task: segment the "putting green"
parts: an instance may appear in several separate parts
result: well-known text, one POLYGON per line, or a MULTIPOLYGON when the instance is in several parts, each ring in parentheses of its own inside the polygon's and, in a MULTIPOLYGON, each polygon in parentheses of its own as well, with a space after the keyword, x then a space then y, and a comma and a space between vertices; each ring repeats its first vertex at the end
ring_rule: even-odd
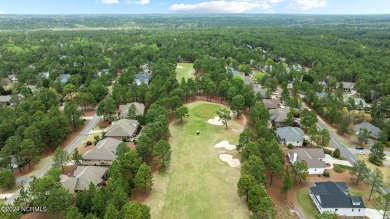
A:
MULTIPOLYGON (((179 218, 182 219, 195 219, 245 218, 249 218, 249 215, 246 204, 240 199, 237 193, 237 183, 240 176, 240 172, 239 168, 230 167, 227 163, 220 160, 218 155, 222 153, 227 153, 232 154, 235 158, 239 156, 237 151, 228 151, 222 148, 218 149, 213 146, 225 139, 234 144, 238 141, 239 132, 234 132, 229 130, 225 130, 223 126, 216 126, 206 123, 208 119, 214 117, 215 113, 219 108, 225 106, 204 102, 197 102, 186 105, 189 109, 189 117, 184 119, 182 123, 178 122, 170 125, 171 134, 170 143, 172 146, 172 159, 170 167, 164 172, 158 172, 154 174, 154 189, 151 194, 145 201, 151 208, 152 218, 171 219, 179 218), (197 129, 201 134, 196 136, 197 129)), ((229 128, 233 129, 242 129, 241 125, 233 121, 229 121, 229 128)))

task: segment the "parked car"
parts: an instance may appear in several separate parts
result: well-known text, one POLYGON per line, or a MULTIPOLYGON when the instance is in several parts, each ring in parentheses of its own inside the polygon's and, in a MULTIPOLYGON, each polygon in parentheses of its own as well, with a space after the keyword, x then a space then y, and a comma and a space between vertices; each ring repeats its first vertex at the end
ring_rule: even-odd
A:
POLYGON ((365 148, 361 146, 356 146, 355 149, 359 150, 363 150, 365 148))
POLYGON ((360 149, 357 153, 361 155, 364 155, 365 153, 365 151, 361 150, 360 149))

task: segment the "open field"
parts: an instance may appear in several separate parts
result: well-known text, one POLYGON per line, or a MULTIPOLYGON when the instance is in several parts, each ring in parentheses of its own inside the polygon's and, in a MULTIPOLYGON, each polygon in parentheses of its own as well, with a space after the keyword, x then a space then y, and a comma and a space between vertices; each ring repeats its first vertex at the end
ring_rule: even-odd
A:
MULTIPOLYGON (((172 159, 170 167, 164 172, 156 172, 154 175, 154 189, 144 202, 150 206, 152 218, 160 218, 165 219, 178 218, 182 219, 191 218, 197 218, 201 219, 206 218, 248 218, 249 214, 246 204, 238 196, 236 186, 240 176, 240 172, 239 168, 233 168, 218 158, 219 154, 224 153, 232 154, 234 157, 238 157, 238 152, 234 150, 230 151, 222 148, 214 148, 215 144, 227 139, 231 144, 236 144, 238 140, 239 134, 224 129, 224 126, 215 126, 207 123, 207 119, 214 117, 214 112, 223 105, 212 104, 207 102, 196 102, 187 105, 190 111, 188 118, 184 119, 182 125, 179 121, 170 125, 171 134, 170 143, 172 146, 172 159), (196 136, 197 129, 201 134, 196 136)), ((233 121, 229 121, 229 128, 237 127, 240 125, 233 121)))
POLYGON ((183 77, 184 77, 186 81, 189 78, 195 78, 195 74, 194 76, 195 70, 193 68, 193 63, 177 63, 176 73, 176 77, 179 82, 180 82, 183 77))
POLYGON ((305 189, 298 190, 296 193, 296 196, 297 200, 303 211, 306 219, 314 219, 317 214, 319 213, 316 207, 311 199, 309 195, 309 188, 305 188, 305 189))
POLYGON ((383 166, 379 167, 373 164, 368 160, 369 158, 369 156, 367 155, 361 155, 356 157, 359 159, 364 160, 364 161, 368 167, 372 170, 376 168, 379 168, 383 174, 384 176, 384 184, 388 187, 390 187, 390 168, 388 167, 383 166))

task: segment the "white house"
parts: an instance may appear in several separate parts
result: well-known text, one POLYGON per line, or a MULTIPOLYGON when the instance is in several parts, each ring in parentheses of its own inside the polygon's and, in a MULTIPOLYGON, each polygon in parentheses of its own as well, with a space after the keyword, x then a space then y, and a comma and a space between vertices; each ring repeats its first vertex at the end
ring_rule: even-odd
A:
POLYGON ((308 173, 311 174, 322 174, 325 170, 326 166, 324 161, 325 155, 323 151, 323 149, 311 148, 313 149, 300 148, 296 148, 298 149, 292 149, 288 150, 288 154, 289 160, 294 166, 295 162, 299 162, 303 160, 306 161, 308 168, 308 173))
POLYGON ((280 142, 286 146, 290 144, 294 146, 301 146, 303 145, 304 137, 303 135, 304 133, 301 129, 297 127, 293 127, 287 126, 288 127, 278 128, 276 131, 277 136, 280 142))
POLYGON ((366 208, 363 201, 361 197, 357 196, 351 196, 349 193, 348 188, 345 182, 329 182, 317 182, 314 186, 310 187, 310 196, 312 200, 321 214, 326 211, 335 213, 340 216, 357 217, 364 217, 366 208))

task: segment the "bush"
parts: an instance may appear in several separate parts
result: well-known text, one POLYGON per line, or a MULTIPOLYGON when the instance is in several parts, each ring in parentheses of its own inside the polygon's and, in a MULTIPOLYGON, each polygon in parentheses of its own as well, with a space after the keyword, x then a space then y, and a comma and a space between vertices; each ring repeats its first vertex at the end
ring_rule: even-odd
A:
POLYGON ((303 146, 307 146, 308 145, 308 141, 305 139, 304 138, 303 145, 303 146))
POLYGON ((382 160, 379 160, 372 156, 370 156, 369 159, 369 161, 377 166, 382 166, 383 162, 382 160))
POLYGON ((330 176, 330 173, 325 170, 323 173, 323 176, 328 177, 330 176))
POLYGON ((338 158, 340 157, 340 150, 339 149, 335 149, 337 150, 333 151, 333 155, 332 153, 333 157, 338 158))
POLYGON ((334 166, 333 170, 338 173, 340 173, 344 172, 344 169, 339 166, 334 166))
POLYGON ((324 154, 328 154, 331 155, 332 153, 332 151, 328 149, 322 149, 324 150, 324 154))
POLYGON ((289 149, 293 149, 293 145, 292 144, 288 144, 287 148, 289 149))

